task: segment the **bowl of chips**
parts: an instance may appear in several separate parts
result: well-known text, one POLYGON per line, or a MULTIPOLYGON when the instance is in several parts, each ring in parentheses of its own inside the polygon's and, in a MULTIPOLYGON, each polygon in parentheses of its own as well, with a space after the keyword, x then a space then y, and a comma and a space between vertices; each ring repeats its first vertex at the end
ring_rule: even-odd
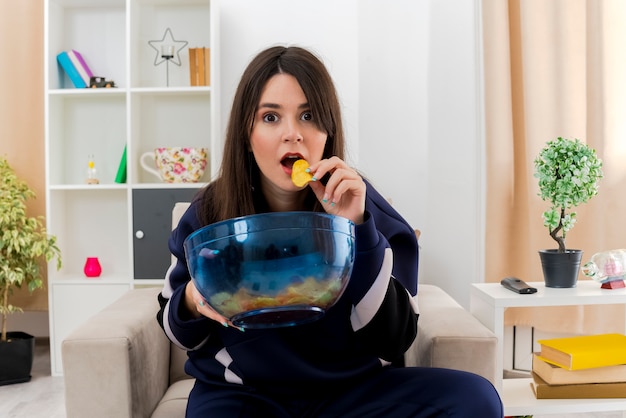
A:
POLYGON ((347 286, 352 271, 355 253, 355 227, 353 222, 345 218, 324 213, 308 212, 276 212, 244 216, 208 225, 192 233, 184 242, 186 258, 193 283, 209 305, 220 314, 230 319, 233 325, 244 328, 272 328, 298 325, 318 320, 337 301, 347 286))

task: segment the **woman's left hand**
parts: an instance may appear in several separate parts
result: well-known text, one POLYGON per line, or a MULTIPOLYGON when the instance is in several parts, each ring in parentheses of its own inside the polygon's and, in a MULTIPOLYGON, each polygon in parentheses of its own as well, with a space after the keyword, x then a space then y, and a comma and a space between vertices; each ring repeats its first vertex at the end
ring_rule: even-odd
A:
POLYGON ((361 176, 353 169, 348 166, 344 161, 337 157, 330 157, 332 158, 322 160, 317 163, 313 164, 309 167, 312 175, 319 180, 328 173, 330 174, 329 179, 325 186, 320 181, 312 181, 308 183, 327 213, 344 217, 352 220, 355 224, 359 224, 363 222, 365 206, 366 186, 361 176))

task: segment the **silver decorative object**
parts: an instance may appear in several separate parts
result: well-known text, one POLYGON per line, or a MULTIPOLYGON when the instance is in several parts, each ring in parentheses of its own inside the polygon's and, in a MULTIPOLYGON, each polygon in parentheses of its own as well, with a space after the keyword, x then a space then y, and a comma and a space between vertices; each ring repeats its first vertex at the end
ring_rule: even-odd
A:
POLYGON ((167 28, 165 31, 161 40, 154 40, 148 41, 149 45, 156 51, 156 54, 154 62, 154 66, 157 66, 164 62, 166 63, 166 86, 169 86, 169 65, 170 61, 177 66, 181 66, 181 62, 179 54, 180 51, 187 46, 188 42, 184 41, 176 40, 173 36, 171 29, 167 28))

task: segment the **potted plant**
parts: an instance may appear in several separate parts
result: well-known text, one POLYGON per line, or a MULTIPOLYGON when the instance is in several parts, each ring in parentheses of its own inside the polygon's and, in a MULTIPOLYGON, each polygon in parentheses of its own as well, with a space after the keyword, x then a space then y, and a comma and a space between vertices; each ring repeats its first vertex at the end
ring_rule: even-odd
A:
POLYGON ((546 286, 551 287, 575 287, 583 251, 566 248, 566 234, 574 227, 576 220, 576 213, 572 210, 579 205, 588 201, 597 194, 599 180, 603 177, 602 168, 602 162, 597 156, 595 150, 577 139, 572 140, 559 137, 555 140, 549 141, 534 161, 535 169, 535 176, 538 180, 541 199, 550 203, 550 208, 543 213, 544 226, 548 228, 550 236, 558 243, 558 249, 546 250, 539 250, 542 264, 546 286))
POLYGON ((56 238, 47 234, 43 224, 43 217, 28 217, 26 213, 26 200, 35 196, 33 192, 24 181, 19 179, 5 157, 0 157, 0 316, 2 320, 2 327, 0 337, 0 385, 28 381, 32 367, 34 344, 34 337, 24 332, 7 332, 7 322, 10 314, 21 311, 19 307, 10 304, 10 297, 14 290, 20 288, 27 288, 30 292, 43 287, 41 264, 53 260, 56 256, 57 268, 61 267, 60 251, 56 244, 56 238))

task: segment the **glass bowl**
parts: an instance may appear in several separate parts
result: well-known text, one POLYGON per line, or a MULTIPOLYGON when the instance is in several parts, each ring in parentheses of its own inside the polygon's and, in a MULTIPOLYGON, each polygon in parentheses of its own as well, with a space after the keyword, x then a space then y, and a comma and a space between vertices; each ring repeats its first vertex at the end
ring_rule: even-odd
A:
POLYGON ((183 244, 192 280, 198 290, 213 309, 231 320, 234 325, 246 328, 271 328, 297 325, 317 320, 338 300, 348 283, 352 270, 355 253, 355 226, 350 220, 325 213, 307 212, 277 212, 252 215, 231 219, 206 226, 192 233, 183 244))

